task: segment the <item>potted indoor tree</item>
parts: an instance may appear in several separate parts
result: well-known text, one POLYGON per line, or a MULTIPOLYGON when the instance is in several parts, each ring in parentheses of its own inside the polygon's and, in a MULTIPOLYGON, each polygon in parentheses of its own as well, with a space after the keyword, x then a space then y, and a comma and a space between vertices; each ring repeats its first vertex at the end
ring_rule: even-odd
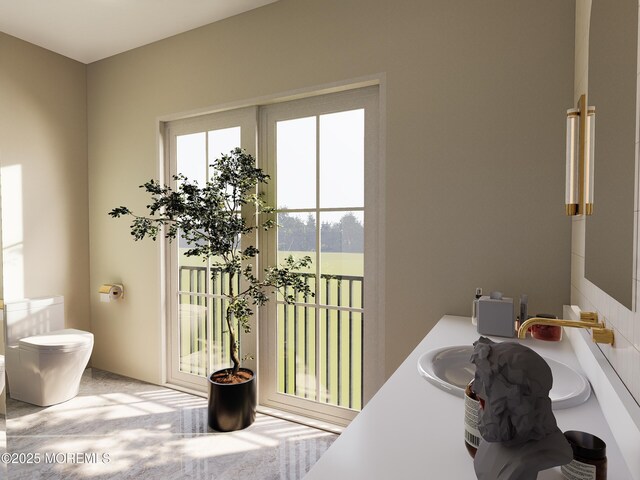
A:
POLYGON ((132 216, 131 234, 138 241, 146 237, 156 240, 159 234, 172 241, 179 236, 189 245, 184 254, 211 260, 212 277, 222 273, 229 279, 226 294, 227 305, 225 315, 232 366, 209 374, 208 424, 217 431, 230 431, 245 428, 254 422, 256 403, 256 375, 250 369, 241 368, 238 350, 238 335, 241 330, 248 332, 251 328, 250 322, 255 306, 266 304, 270 294, 278 290, 287 304, 293 303, 298 295, 306 298, 314 295, 299 272, 311 264, 311 258, 306 256, 297 260, 290 256, 280 265, 266 267, 262 273, 255 272, 249 260, 257 256, 260 251, 253 245, 240 244, 242 238, 259 229, 267 230, 274 227, 273 208, 265 203, 258 189, 267 183, 269 177, 257 166, 254 158, 239 147, 213 161, 214 176, 202 187, 182 175, 173 176, 176 183, 175 189, 152 180, 140 186, 152 197, 147 216, 136 215, 123 205, 108 212, 113 217, 132 216), (243 279, 238 290, 236 286, 238 278, 243 279))

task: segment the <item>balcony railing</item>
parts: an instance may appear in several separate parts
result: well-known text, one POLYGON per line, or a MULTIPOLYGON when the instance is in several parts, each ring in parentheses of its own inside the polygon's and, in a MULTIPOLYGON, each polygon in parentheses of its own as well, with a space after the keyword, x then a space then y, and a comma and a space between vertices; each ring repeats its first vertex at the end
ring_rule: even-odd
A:
MULTIPOLYGON (((287 305, 277 300, 278 392, 358 410, 362 407, 363 380, 362 376, 363 356, 363 276, 321 274, 318 297, 313 304, 298 295, 295 305, 287 305)), ((208 374, 208 364, 215 370, 230 366, 228 338, 224 313, 227 301, 224 296, 230 278, 220 271, 213 281, 208 275, 205 266, 181 266, 179 274, 181 371, 203 376, 208 374)), ((313 291, 315 290, 315 274, 300 274, 313 291)), ((239 282, 234 287, 239 290, 239 282)))
MULTIPOLYGON (((280 392, 358 410, 362 407, 363 306, 362 301, 363 277, 359 276, 321 274, 319 297, 313 305, 302 298, 296 298, 296 305, 287 305, 278 301, 278 388, 280 392)), ((314 291, 315 274, 301 274, 314 291)))
MULTIPOLYGON (((228 292, 229 275, 221 271, 212 280, 206 266, 181 266, 179 270, 180 371, 201 376, 206 376, 213 371, 231 366, 229 351, 229 339, 226 333, 227 327, 224 314, 226 310, 227 301, 223 294, 228 292)), ((239 277, 234 279, 234 287, 237 292, 239 288, 239 277)))

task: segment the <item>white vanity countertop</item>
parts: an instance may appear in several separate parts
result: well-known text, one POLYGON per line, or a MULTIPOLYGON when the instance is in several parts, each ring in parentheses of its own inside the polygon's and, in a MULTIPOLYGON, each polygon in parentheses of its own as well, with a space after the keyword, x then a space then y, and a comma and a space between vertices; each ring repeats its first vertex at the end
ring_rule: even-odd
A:
MULTIPOLYGON (((475 480, 473 461, 465 449, 463 436, 463 399, 452 395, 431 384, 419 375, 416 364, 420 355, 429 350, 450 345, 471 344, 480 337, 468 317, 444 316, 420 343, 308 473, 304 480, 406 480, 424 478, 448 480, 475 480)), ((625 463, 594 393, 580 406, 554 411, 560 429, 585 431, 596 435, 607 443, 608 480, 629 480, 634 478, 625 463)), ((544 356, 560 361, 582 372, 568 338, 559 342, 547 342, 530 339, 521 341, 544 356)), ((562 475, 558 468, 539 473, 538 480, 562 480, 562 475)), ((498 342, 506 339, 492 338, 498 342)))

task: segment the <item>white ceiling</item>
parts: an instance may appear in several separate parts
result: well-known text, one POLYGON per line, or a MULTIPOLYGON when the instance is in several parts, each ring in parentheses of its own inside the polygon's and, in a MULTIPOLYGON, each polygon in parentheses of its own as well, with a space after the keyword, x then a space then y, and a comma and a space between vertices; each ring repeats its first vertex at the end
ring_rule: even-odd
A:
POLYGON ((273 0, 0 0, 0 31, 61 54, 84 63, 88 63, 202 26, 277 1, 273 0))

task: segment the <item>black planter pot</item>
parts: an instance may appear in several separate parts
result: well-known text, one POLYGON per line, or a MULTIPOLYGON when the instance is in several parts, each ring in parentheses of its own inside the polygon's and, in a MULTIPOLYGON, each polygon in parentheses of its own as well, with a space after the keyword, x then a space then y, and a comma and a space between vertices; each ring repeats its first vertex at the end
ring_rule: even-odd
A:
MULTIPOLYGON (((214 382, 212 378, 218 371, 209 376, 208 418, 208 424, 213 430, 224 432, 240 430, 249 426, 255 421, 257 399, 256 394, 256 377, 253 371, 241 367, 240 371, 248 372, 252 375, 251 379, 242 383, 230 384, 214 382)), ((223 369, 224 373, 231 369, 223 369)))

